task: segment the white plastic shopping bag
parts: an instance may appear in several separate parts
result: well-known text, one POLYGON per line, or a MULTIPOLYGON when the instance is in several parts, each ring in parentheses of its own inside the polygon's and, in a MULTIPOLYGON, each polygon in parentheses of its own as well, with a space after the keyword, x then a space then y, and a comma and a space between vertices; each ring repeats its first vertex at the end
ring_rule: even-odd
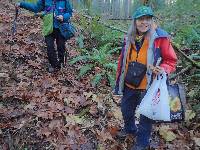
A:
POLYGON ((167 81, 167 77, 166 73, 162 73, 157 76, 158 77, 154 79, 152 84, 149 89, 148 89, 146 94, 142 100, 139 106, 138 111, 141 114, 151 119, 155 120, 170 121, 170 113, 169 96, 166 81, 167 81))

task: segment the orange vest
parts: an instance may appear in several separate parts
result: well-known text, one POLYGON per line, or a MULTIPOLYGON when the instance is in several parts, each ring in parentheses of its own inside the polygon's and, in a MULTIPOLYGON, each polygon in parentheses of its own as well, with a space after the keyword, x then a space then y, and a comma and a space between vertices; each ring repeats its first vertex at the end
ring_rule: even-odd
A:
MULTIPOLYGON (((147 65, 147 50, 149 46, 149 41, 145 38, 142 46, 139 51, 138 55, 137 62, 147 65)), ((126 62, 126 67, 125 74, 127 73, 128 67, 128 63, 134 61, 136 61, 137 53, 135 45, 133 45, 132 53, 131 55, 131 59, 129 59, 130 52, 131 46, 131 45, 130 43, 129 50, 126 62)), ((138 87, 135 87, 129 84, 125 83, 126 85, 127 86, 133 89, 146 89, 147 83, 147 79, 146 74, 138 87)))

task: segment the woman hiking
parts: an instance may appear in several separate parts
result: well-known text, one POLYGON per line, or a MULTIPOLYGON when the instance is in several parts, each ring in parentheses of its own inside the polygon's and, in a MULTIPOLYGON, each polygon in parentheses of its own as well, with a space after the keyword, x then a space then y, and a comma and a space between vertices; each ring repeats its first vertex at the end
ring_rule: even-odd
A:
POLYGON ((140 6, 135 12, 133 16, 133 20, 127 35, 124 40, 124 44, 120 55, 118 64, 116 85, 115 87, 114 94, 123 95, 121 101, 121 110, 124 122, 124 128, 118 133, 118 137, 122 138, 129 134, 133 135, 136 139, 136 142, 130 150, 146 150, 149 146, 149 141, 151 134, 153 120, 150 119, 140 114, 140 120, 138 125, 136 127, 135 120, 135 112, 136 108, 140 103, 151 83, 153 78, 158 74, 164 71, 169 74, 175 70, 177 59, 176 55, 170 41, 170 38, 167 32, 161 29, 156 26, 153 20, 154 15, 152 9, 146 6, 140 6), (131 78, 133 69, 135 74, 133 78, 131 78))
POLYGON ((47 46, 47 50, 48 60, 50 64, 50 65, 47 70, 51 73, 54 72, 59 71, 64 62, 65 46, 65 42, 67 39, 63 34, 61 31, 61 25, 64 23, 68 23, 70 18, 72 15, 72 8, 68 0, 38 0, 35 4, 33 3, 24 2, 16 3, 16 8, 23 8, 33 12, 37 14, 38 12, 42 12, 41 15, 43 19, 43 26, 42 31, 45 38, 45 42, 47 46), (56 41, 57 52, 56 52, 54 44, 55 39, 56 41))

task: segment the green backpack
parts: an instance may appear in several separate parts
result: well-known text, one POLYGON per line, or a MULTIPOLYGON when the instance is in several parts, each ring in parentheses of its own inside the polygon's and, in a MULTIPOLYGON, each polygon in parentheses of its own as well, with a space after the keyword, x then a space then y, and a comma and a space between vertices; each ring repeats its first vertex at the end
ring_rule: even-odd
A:
POLYGON ((53 13, 48 13, 50 14, 46 14, 43 16, 43 20, 42 31, 43 35, 46 36, 52 33, 53 31, 53 13))

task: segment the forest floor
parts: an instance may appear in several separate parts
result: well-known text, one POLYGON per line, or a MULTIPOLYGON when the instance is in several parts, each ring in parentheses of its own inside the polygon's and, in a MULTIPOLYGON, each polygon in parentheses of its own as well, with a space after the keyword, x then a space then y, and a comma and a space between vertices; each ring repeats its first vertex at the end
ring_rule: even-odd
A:
MULTIPOLYGON (((120 102, 113 99, 111 93, 111 88, 105 84, 97 88, 90 85, 90 79, 92 74, 81 79, 77 79, 77 69, 81 67, 81 64, 72 65, 68 65, 60 71, 56 73, 51 74, 46 71, 48 64, 45 44, 41 32, 41 19, 33 16, 33 15, 22 10, 17 21, 17 34, 13 37, 11 31, 12 22, 14 18, 15 12, 14 6, 7 0, 0 0, 1 4, 0 9, 0 61, 1 59, 0 78, 0 149, 4 150, 29 149, 46 149, 93 150, 97 149, 102 150, 121 150, 130 149, 135 140, 130 137, 122 140, 116 138, 117 131, 123 126, 122 117, 119 105, 120 102)), ((161 124, 154 125, 152 134, 151 149, 188 150, 190 149, 195 150, 199 149, 200 144, 200 124, 190 121, 178 124, 161 124)), ((66 49, 68 53, 68 59, 80 54, 77 50, 75 37, 66 42, 66 49)))

